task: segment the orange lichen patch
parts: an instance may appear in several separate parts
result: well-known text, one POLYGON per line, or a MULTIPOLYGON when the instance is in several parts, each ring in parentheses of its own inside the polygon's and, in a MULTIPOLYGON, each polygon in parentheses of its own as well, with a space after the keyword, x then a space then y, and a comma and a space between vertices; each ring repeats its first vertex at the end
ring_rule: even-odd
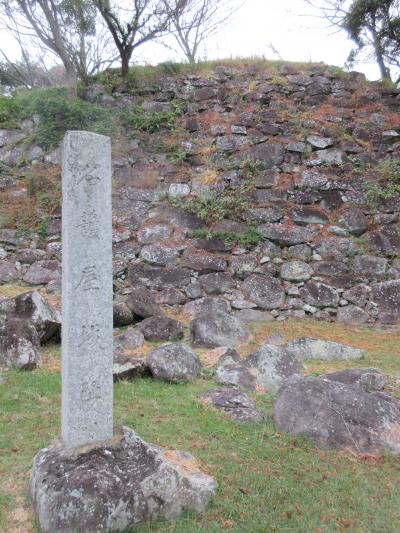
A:
POLYGON ((206 472, 205 467, 202 462, 198 460, 193 457, 178 451, 174 450, 165 450, 163 456, 170 462, 186 471, 194 473, 202 473, 206 472))

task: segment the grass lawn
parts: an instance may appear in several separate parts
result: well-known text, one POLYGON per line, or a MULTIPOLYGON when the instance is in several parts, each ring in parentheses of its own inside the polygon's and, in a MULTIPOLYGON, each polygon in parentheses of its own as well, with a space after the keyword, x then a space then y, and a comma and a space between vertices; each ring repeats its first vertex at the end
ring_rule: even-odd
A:
MULTIPOLYGON (((398 532, 400 520, 400 460, 394 457, 356 456, 346 453, 336 453, 318 450, 308 441, 278 433, 270 417, 273 401, 270 395, 254 395, 255 400, 267 414, 266 423, 256 425, 238 425, 199 403, 197 399, 201 392, 215 385, 208 369, 202 377, 192 384, 171 385, 147 379, 115 383, 115 422, 133 427, 145 440, 167 447, 189 451, 204 464, 204 469, 215 477, 218 483, 217 496, 204 516, 185 515, 175 524, 157 523, 139 530, 143 532, 255 532, 398 532)), ((45 350, 44 367, 32 372, 7 372, 5 384, 0 385, 0 532, 23 532, 36 531, 26 492, 29 470, 35 453, 58 435, 60 420, 60 384, 58 347, 50 345, 45 350)), ((249 352, 272 332, 278 330, 288 339, 305 335, 344 342, 366 350, 366 358, 358 362, 326 364, 318 362, 306 363, 306 373, 320 373, 349 366, 376 366, 390 377, 390 391, 400 397, 400 374, 399 331, 381 331, 303 320, 284 323, 260 324, 252 326, 253 340, 241 350, 244 355, 249 352)))

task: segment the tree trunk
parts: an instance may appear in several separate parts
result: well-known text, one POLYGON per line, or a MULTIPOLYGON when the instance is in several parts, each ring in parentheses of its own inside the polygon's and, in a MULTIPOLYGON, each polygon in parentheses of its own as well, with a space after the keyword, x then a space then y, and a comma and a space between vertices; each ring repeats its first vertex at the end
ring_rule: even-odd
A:
POLYGON ((75 101, 77 98, 77 75, 74 68, 69 66, 66 70, 67 92, 68 99, 71 101, 75 101))
POLYGON ((128 90, 129 80, 129 62, 131 54, 129 53, 123 52, 125 53, 121 53, 121 83, 119 87, 120 92, 125 92, 128 90))

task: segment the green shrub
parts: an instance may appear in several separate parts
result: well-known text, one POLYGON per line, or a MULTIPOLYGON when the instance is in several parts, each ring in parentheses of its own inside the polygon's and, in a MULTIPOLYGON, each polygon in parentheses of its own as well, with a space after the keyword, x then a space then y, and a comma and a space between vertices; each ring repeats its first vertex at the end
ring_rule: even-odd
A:
POLYGON ((250 228, 246 231, 238 234, 234 233, 226 232, 215 232, 204 230, 196 230, 190 233, 190 237, 196 238, 209 239, 216 238, 220 239, 229 245, 237 244, 241 246, 255 246, 266 240, 264 236, 259 233, 255 228, 250 228))
POLYGON ((366 190, 365 195, 367 200, 371 205, 375 206, 400 194, 400 158, 390 159, 388 158, 379 163, 377 170, 377 174, 378 180, 374 183, 368 183, 366 186, 366 190))
POLYGON ((27 91, 16 91, 12 97, 0 97, 0 127, 11 128, 16 127, 22 119, 38 119, 38 124, 36 132, 36 140, 44 149, 49 150, 55 147, 61 140, 67 130, 83 129, 108 135, 112 135, 113 129, 110 112, 92 104, 79 99, 72 102, 67 98, 66 89, 46 89, 27 91))
POLYGON ((175 126, 176 118, 182 113, 178 106, 172 106, 172 111, 157 112, 153 111, 147 112, 140 106, 134 106, 128 113, 124 112, 121 116, 121 120, 124 125, 133 129, 151 134, 159 131, 163 128, 171 129, 175 126))
POLYGON ((173 205, 195 214, 209 226, 226 218, 232 218, 239 217, 245 211, 250 208, 251 204, 248 194, 252 187, 252 182, 248 181, 240 186, 220 192, 208 191, 202 193, 195 197, 188 199, 184 199, 177 197, 169 197, 168 200, 173 205))
POLYGON ((15 97, 4 96, 0 96, 0 128, 11 129, 16 127, 20 118, 22 109, 15 97))

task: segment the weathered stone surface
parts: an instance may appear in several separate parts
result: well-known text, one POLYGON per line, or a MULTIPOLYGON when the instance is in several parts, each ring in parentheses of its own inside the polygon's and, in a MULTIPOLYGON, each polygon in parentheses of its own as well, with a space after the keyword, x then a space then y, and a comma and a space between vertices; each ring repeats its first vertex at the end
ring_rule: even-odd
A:
POLYGON ((321 208, 317 208, 313 206, 299 206, 292 210, 290 214, 293 221, 297 224, 302 226, 310 224, 328 224, 328 216, 321 208))
POLYGON ((72 131, 66 133, 63 146, 62 235, 63 247, 62 262, 62 322, 63 326, 62 343, 62 440, 67 449, 109 439, 113 436, 112 404, 113 400, 112 368, 113 356, 113 306, 112 251, 111 178, 111 143, 108 137, 86 132, 72 131))
POLYGON ((113 381, 123 380, 127 380, 134 379, 140 377, 148 376, 150 372, 147 363, 146 358, 141 356, 130 356, 122 354, 115 354, 113 361, 113 381))
POLYGON ((270 310, 280 308, 283 304, 285 297, 285 293, 281 284, 276 278, 256 274, 248 277, 242 284, 242 290, 247 299, 257 304, 261 309, 270 310))
POLYGON ((324 150, 317 150, 315 153, 317 157, 316 161, 318 164, 339 165, 343 164, 343 153, 341 150, 333 149, 326 149, 324 150))
POLYGON ((375 284, 371 286, 370 300, 377 305, 380 312, 387 313, 398 319, 400 318, 400 280, 394 280, 375 284))
POLYGON ((20 318, 26 319, 33 323, 39 335, 40 342, 43 343, 56 336, 60 337, 61 329, 61 317, 59 312, 49 304, 47 300, 42 295, 35 291, 18 295, 15 299, 15 314, 20 318))
POLYGON ((208 254, 204 252, 186 252, 182 257, 180 262, 181 266, 192 269, 201 273, 206 273, 218 271, 223 271, 226 269, 227 265, 226 261, 222 258, 216 255, 208 254))
POLYGON ((397 226, 391 226, 387 226, 381 227, 379 231, 374 231, 368 232, 367 237, 367 243, 370 250, 379 253, 386 255, 398 255, 400 248, 400 234, 396 227, 397 226))
POLYGON ((27 248, 28 249, 23 249, 17 250, 16 257, 17 261, 18 261, 22 264, 31 264, 42 259, 46 256, 46 252, 44 250, 27 248))
POLYGON ((175 248, 168 246, 160 244, 150 244, 143 247, 140 253, 141 258, 150 264, 158 266, 163 266, 176 263, 179 256, 179 251, 175 248))
POLYGON ((362 235, 368 228, 368 219, 360 209, 356 207, 350 207, 341 213, 339 217, 339 223, 344 226, 351 235, 358 236, 362 235))
POLYGON ((14 263, 2 260, 0 260, 0 283, 5 283, 17 280, 20 276, 20 272, 17 269, 14 263))
POLYGON ((257 381, 256 380, 256 372, 252 369, 247 367, 244 360, 242 360, 235 350, 229 350, 220 358, 216 372, 216 377, 218 382, 227 385, 236 385, 247 388, 252 390, 256 390, 257 381))
POLYGON ((301 369, 298 359, 293 354, 283 347, 266 343, 246 359, 244 364, 248 368, 254 368, 258 387, 265 389, 274 394, 287 379, 293 376, 300 375, 301 369))
POLYGON ((280 245, 288 246, 310 242, 315 236, 315 232, 309 228, 296 226, 291 226, 287 227, 281 224, 266 224, 258 227, 258 231, 266 238, 280 245))
POLYGON ((148 365, 152 374, 155 378, 167 381, 174 382, 190 381, 195 379, 201 368, 201 363, 198 357, 189 347, 179 343, 173 343, 169 344, 165 344, 153 350, 148 357, 148 365))
POLYGON ((368 286, 359 284, 361 285, 356 285, 349 289, 343 292, 343 297, 351 303, 361 307, 364 307, 367 303, 370 290, 368 286))
POLYGON ((331 138, 322 137, 315 135, 309 135, 307 138, 307 142, 311 144, 314 148, 324 149, 327 148, 333 144, 333 142, 331 138))
POLYGON ((313 274, 313 270, 311 266, 307 263, 300 261, 293 261, 282 264, 280 274, 282 279, 290 281, 295 281, 300 282, 309 280, 313 274))
POLYGON ((170 287, 158 293, 157 297, 157 301, 161 304, 174 305, 179 304, 183 304, 188 300, 184 293, 177 289, 170 287))
POLYGON ((183 337, 183 324, 166 316, 162 315, 160 316, 154 316, 144 319, 139 325, 140 330, 143 334, 146 340, 153 341, 168 341, 178 340, 183 337))
POLYGON ((361 359, 363 356, 363 351, 353 347, 330 341, 306 337, 291 340, 287 345, 287 349, 299 359, 313 359, 330 361, 341 360, 347 361, 361 359))
POLYGON ((191 316, 197 316, 205 314, 223 313, 228 314, 231 308, 229 302, 222 298, 214 297, 206 297, 204 298, 200 298, 184 305, 183 309, 183 313, 187 314, 191 316))
POLYGON ((121 327, 129 325, 133 323, 134 319, 134 315, 130 308, 129 308, 125 302, 120 302, 113 305, 113 323, 114 327, 121 327))
POLYGON ((222 294, 228 292, 236 286, 236 283, 233 279, 230 274, 221 272, 212 273, 203 275, 199 277, 199 282, 206 294, 222 294))
POLYGON ((257 145, 253 147, 250 154, 253 159, 258 161, 262 161, 264 165, 268 166, 270 168, 282 164, 284 157, 285 151, 283 145, 279 143, 263 143, 257 145))
POLYGON ((137 239, 139 243, 144 244, 149 244, 153 243, 169 238, 172 232, 172 228, 168 225, 162 224, 154 224, 143 227, 139 230, 137 234, 137 239))
POLYGON ((27 283, 33 285, 47 284, 52 281, 57 281, 61 279, 61 266, 58 260, 43 260, 42 261, 38 261, 32 264, 29 268, 23 279, 27 283))
POLYGON ((335 381, 346 384, 358 386, 367 392, 382 391, 387 384, 387 380, 385 376, 375 368, 349 368, 343 370, 324 375, 323 378, 331 381, 335 381))
POLYGON ((222 387, 211 389, 202 394, 200 398, 201 402, 223 412, 229 419, 238 422, 260 422, 264 419, 262 415, 248 395, 241 391, 231 387, 222 387))
POLYGON ((244 323, 259 322, 269 322, 274 320, 274 317, 270 313, 266 311, 262 311, 255 309, 242 309, 235 313, 235 316, 244 323))
POLYGON ((308 377, 291 379, 284 384, 278 392, 274 408, 274 418, 279 430, 311 438, 318 446, 336 450, 351 450, 356 453, 373 453, 389 452, 400 455, 400 445, 398 437, 400 429, 400 402, 388 395, 378 392, 367 393, 359 387, 319 378, 308 377))
POLYGON ((39 337, 35 327, 30 321, 19 318, 10 318, 0 322, 0 365, 8 367, 14 367, 20 369, 33 369, 40 365, 42 361, 39 349, 39 337))
POLYGON ((144 287, 133 288, 126 301, 126 304, 131 311, 137 316, 143 318, 147 318, 152 316, 161 315, 162 313, 160 306, 156 303, 155 299, 155 295, 148 289, 144 287))
POLYGON ((348 305, 343 307, 339 307, 337 313, 337 321, 348 324, 357 325, 363 324, 367 323, 369 319, 369 315, 364 310, 359 307, 355 305, 348 305))
POLYGON ((185 510, 202 512, 215 492, 216 485, 213 479, 200 471, 193 457, 187 453, 165 450, 145 442, 130 429, 124 427, 114 443, 98 445, 78 453, 64 450, 58 441, 38 453, 34 461, 30 481, 30 493, 41 531, 45 533, 63 533, 67 531, 114 532, 130 529, 160 518, 174 520, 185 510))
POLYGON ((357 246, 349 239, 338 237, 327 237, 323 236, 317 240, 315 248, 315 252, 319 254, 323 259, 335 259, 339 260, 349 256, 354 255, 357 250, 357 246))
POLYGON ((134 350, 141 347, 144 343, 144 335, 139 329, 135 328, 128 328, 125 330, 115 338, 117 348, 121 347, 129 351, 134 350))
POLYGON ((270 222, 268 223, 278 222, 283 216, 283 211, 275 207, 266 207, 264 208, 251 208, 246 211, 243 216, 246 220, 250 222, 265 223, 270 222))
POLYGON ((332 287, 323 283, 311 280, 306 283, 304 287, 300 291, 300 295, 303 300, 309 305, 320 308, 321 307, 336 307, 339 302, 339 296, 336 290, 332 287))
POLYGON ((145 285, 146 287, 160 289, 167 287, 181 288, 189 284, 191 279, 189 270, 181 268, 167 267, 158 267, 149 265, 141 262, 134 265, 128 270, 128 277, 131 285, 135 287, 139 284, 145 285))
POLYGON ((325 185, 329 178, 315 169, 310 169, 303 172, 301 176, 301 179, 299 183, 300 188, 317 190, 325 185))
POLYGON ((203 314, 194 319, 191 323, 190 328, 192 343, 193 347, 199 347, 212 348, 221 346, 234 347, 250 339, 250 334, 246 327, 236 318, 226 313, 208 313, 207 315, 203 314))

